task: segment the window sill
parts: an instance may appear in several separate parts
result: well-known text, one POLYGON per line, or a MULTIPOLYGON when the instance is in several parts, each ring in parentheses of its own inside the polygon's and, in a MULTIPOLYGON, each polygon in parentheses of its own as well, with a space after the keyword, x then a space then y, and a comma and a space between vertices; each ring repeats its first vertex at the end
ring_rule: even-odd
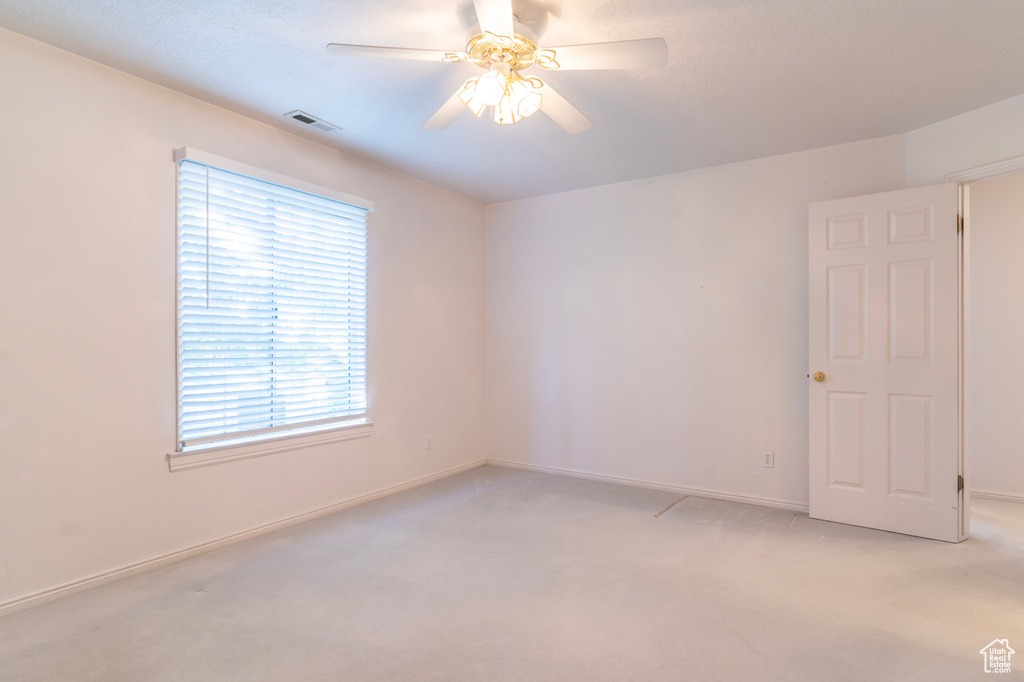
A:
POLYGON ((242 442, 218 443, 190 447, 180 452, 168 453, 167 458, 169 472, 176 472, 269 455, 277 453, 291 451, 370 436, 373 429, 373 422, 360 421, 360 423, 329 427, 312 433, 300 428, 300 433, 283 432, 247 439, 242 442))

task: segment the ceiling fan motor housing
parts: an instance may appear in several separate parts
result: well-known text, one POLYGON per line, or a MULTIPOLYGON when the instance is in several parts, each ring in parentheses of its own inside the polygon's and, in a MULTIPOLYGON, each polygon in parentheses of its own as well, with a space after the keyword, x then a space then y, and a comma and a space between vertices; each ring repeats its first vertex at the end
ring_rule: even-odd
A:
POLYGON ((470 37, 467 42, 466 52, 470 60, 476 61, 482 68, 489 69, 490 63, 497 62, 507 63, 513 71, 528 67, 533 63, 533 56, 537 49, 535 34, 527 27, 515 21, 514 26, 515 36, 509 37, 480 32, 479 25, 473 27, 470 37))

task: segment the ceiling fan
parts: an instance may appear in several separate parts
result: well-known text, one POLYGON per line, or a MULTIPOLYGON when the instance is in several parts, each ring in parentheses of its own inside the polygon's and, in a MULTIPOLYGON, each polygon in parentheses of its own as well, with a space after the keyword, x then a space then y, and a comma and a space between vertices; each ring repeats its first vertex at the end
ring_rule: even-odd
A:
POLYGON ((479 118, 487 107, 492 108, 494 120, 501 125, 514 124, 539 110, 545 113, 570 134, 580 133, 592 126, 592 122, 537 76, 524 75, 519 72, 534 66, 548 70, 624 69, 663 66, 667 61, 667 46, 662 38, 596 43, 539 49, 534 33, 518 22, 512 12, 511 0, 473 0, 480 25, 472 30, 464 52, 330 43, 326 48, 335 55, 421 60, 453 63, 472 62, 487 72, 466 81, 422 127, 434 130, 447 128, 466 107, 479 118))

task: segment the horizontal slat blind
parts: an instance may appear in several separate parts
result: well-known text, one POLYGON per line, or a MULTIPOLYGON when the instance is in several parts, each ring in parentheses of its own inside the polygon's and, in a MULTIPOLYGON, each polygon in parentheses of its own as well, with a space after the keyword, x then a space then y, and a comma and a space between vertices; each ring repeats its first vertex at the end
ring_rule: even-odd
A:
POLYGON ((366 209, 184 159, 179 163, 178 194, 178 325, 179 447, 358 417, 366 412, 366 209))

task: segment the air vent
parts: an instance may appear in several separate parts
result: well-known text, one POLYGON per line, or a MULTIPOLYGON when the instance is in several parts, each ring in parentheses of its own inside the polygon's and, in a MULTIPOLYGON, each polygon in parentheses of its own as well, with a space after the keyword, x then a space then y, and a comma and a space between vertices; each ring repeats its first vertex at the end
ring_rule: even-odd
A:
POLYGON ((337 131, 341 127, 332 125, 318 118, 300 110, 296 110, 285 114, 285 116, 306 125, 328 133, 337 131))

